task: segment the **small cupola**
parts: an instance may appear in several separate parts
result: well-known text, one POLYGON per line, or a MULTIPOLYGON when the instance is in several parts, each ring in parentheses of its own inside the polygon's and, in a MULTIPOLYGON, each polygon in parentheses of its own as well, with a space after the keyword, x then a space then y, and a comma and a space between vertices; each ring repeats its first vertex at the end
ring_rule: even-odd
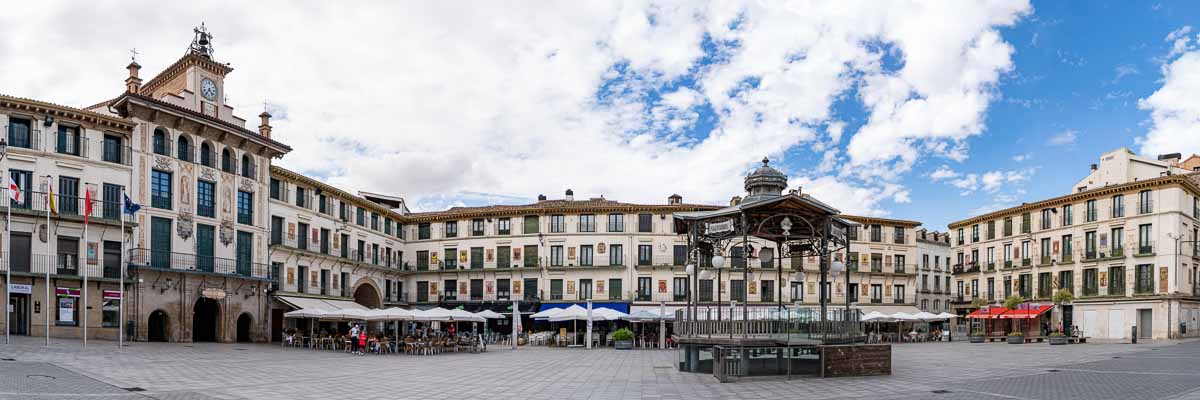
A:
POLYGON ((127 67, 129 74, 126 80, 125 79, 127 93, 138 93, 141 87, 142 81, 138 76, 138 73, 141 67, 136 61, 132 61, 127 67))
POLYGON ((271 114, 265 111, 259 115, 261 122, 259 128, 258 126, 260 135, 267 138, 271 138, 272 126, 271 128, 270 122, 271 114))
POLYGON ((776 169, 769 166, 769 159, 764 157, 762 161, 762 165, 746 177, 744 181, 744 187, 748 194, 743 201, 748 202, 752 202, 780 196, 787 187, 787 176, 776 169))

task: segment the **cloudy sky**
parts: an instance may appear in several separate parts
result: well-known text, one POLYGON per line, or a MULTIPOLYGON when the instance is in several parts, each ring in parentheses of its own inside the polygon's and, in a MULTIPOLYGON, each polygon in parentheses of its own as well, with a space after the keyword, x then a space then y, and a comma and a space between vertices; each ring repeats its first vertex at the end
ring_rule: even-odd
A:
POLYGON ((82 107, 120 93, 132 47, 147 77, 181 56, 202 20, 214 35, 215 58, 236 68, 227 78, 226 94, 240 116, 252 119, 265 105, 275 116, 275 137, 296 149, 278 163, 339 186, 405 196, 414 210, 429 211, 456 205, 528 202, 541 192, 555 198, 571 187, 578 197, 603 197, 633 202, 663 202, 674 192, 689 202, 722 203, 741 192, 741 177, 765 156, 791 176, 791 183, 847 212, 919 220, 934 230, 973 214, 1066 193, 1101 152, 1124 146, 1143 154, 1200 152, 1200 4, 1193 2, 878 2, 488 2, 193 2, 173 4, 96 1, 83 3, 19 2, 0 13, 0 92, 82 107))

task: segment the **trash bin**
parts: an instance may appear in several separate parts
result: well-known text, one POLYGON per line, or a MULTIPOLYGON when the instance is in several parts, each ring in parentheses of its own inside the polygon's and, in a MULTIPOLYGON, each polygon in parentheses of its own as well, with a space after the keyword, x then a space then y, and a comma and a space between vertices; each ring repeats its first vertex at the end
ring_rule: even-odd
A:
POLYGON ((1137 336, 1138 330, 1136 325, 1132 325, 1131 328, 1131 343, 1136 345, 1138 337, 1137 336))

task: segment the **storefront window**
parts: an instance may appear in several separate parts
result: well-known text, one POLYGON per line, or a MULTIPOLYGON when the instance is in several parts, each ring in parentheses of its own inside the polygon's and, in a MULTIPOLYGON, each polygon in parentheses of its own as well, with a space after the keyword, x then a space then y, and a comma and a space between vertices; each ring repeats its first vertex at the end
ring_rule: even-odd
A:
POLYGON ((120 300, 116 299, 107 299, 103 301, 102 310, 102 327, 111 328, 119 327, 119 314, 120 300))
POLYGON ((77 298, 66 296, 58 297, 58 311, 56 324, 59 325, 75 326, 78 324, 78 320, 77 316, 78 310, 76 306, 77 298))

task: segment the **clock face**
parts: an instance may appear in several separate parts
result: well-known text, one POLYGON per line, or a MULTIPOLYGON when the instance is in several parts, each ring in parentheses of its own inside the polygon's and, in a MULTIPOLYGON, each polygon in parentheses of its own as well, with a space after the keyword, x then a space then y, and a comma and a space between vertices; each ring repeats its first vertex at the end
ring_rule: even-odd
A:
POLYGON ((217 88, 215 82, 210 79, 206 78, 202 80, 201 89, 201 93, 204 98, 213 102, 217 96, 217 88))

